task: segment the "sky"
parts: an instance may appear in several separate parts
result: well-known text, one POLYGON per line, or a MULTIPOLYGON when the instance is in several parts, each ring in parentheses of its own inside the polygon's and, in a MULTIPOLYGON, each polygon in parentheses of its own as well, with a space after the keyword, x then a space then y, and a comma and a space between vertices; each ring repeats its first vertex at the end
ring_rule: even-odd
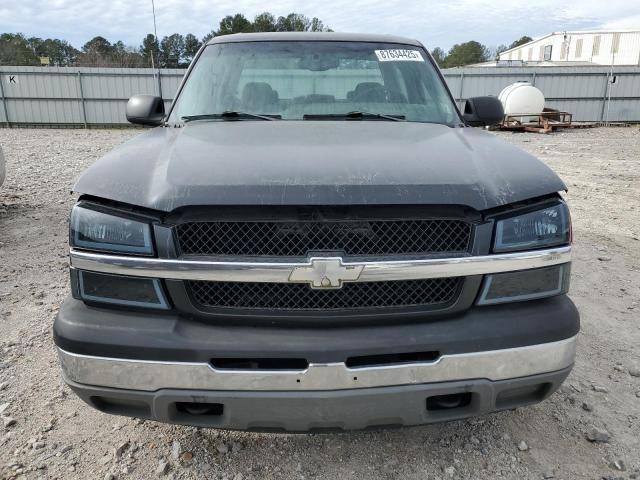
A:
MULTIPOLYGON (((431 49, 437 46, 447 50, 454 44, 472 40, 476 40, 490 47, 510 43, 526 34, 535 38, 554 31, 597 29, 640 29, 640 0, 376 0, 272 0, 268 2, 256 0, 155 0, 158 32, 159 37, 175 33, 193 33, 200 37, 217 28, 220 19, 229 14, 242 13, 251 19, 257 14, 267 10, 277 16, 295 12, 319 18, 336 31, 395 34, 418 39, 431 49)), ((0 32, 21 32, 28 36, 48 37, 65 39, 78 48, 94 36, 101 35, 113 42, 121 39, 125 44, 137 47, 146 33, 152 32, 151 0, 23 0, 16 2, 0 0, 0 32)))

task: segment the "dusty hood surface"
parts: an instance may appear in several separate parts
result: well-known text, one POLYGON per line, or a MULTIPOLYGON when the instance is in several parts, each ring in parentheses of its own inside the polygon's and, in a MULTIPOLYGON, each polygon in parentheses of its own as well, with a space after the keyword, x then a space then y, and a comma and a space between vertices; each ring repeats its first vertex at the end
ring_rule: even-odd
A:
POLYGON ((194 122, 182 128, 156 128, 136 137, 102 157, 81 176, 74 188, 76 192, 167 212, 187 205, 306 205, 421 204, 462 205, 481 210, 564 190, 566 185, 540 160, 482 130, 430 124, 377 121, 239 121, 234 122, 194 122))

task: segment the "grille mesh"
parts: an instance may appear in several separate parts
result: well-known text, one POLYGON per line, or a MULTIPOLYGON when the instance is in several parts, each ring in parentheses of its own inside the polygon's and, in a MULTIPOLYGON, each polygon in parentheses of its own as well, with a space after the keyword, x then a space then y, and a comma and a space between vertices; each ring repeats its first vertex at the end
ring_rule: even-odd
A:
POLYGON ((435 279, 400 281, 345 283, 341 289, 329 290, 312 289, 306 284, 224 282, 191 281, 187 283, 196 303, 205 308, 261 309, 302 311, 309 310, 344 310, 374 308, 419 306, 438 307, 444 308, 454 301, 462 280, 458 278, 441 278, 435 279))
POLYGON ((191 222, 176 226, 179 245, 183 254, 252 256, 306 256, 311 252, 327 251, 342 252, 346 255, 377 255, 418 254, 448 252, 463 252, 469 249, 471 237, 471 225, 467 222, 455 220, 367 220, 363 221, 337 221, 307 222, 303 221, 277 222, 264 221, 256 222, 191 222))

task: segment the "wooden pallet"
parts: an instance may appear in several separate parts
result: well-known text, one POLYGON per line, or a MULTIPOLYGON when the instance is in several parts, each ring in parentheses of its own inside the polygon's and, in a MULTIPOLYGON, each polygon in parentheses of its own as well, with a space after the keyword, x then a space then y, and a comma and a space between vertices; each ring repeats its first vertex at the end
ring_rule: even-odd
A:
POLYGON ((502 130, 513 131, 518 131, 547 134, 559 129, 567 129, 590 128, 597 126, 595 123, 588 123, 584 122, 578 123, 573 123, 571 113, 554 110, 545 108, 541 114, 537 115, 526 114, 518 115, 506 115, 498 128, 502 130))

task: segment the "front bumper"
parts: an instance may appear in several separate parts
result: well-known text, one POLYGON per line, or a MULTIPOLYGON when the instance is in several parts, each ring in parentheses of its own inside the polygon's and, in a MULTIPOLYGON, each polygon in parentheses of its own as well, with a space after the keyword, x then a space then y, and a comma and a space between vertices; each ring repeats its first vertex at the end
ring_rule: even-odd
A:
POLYGON ((236 430, 287 432, 319 432, 418 425, 459 419, 527 405, 542 401, 554 392, 570 373, 571 366, 559 371, 544 374, 494 382, 484 379, 472 379, 463 381, 328 391, 240 391, 163 389, 152 392, 106 388, 78 384, 67 379, 69 386, 88 404, 105 413, 143 418, 169 423, 236 430), (430 399, 444 398, 449 408, 430 408, 430 399), (185 405, 205 407, 197 412, 184 408, 185 405))
POLYGON ((554 392, 570 372, 574 359, 579 316, 572 302, 565 295, 548 299, 472 309, 460 315, 422 322, 335 328, 291 328, 214 324, 170 313, 149 313, 88 307, 78 300, 66 299, 53 328, 65 380, 82 399, 103 412, 183 424, 245 430, 313 431, 319 429, 360 429, 370 427, 412 425, 463 418, 539 402, 554 392), (218 357, 253 358, 306 358, 310 366, 300 370, 227 370, 211 367, 211 359, 218 357), (348 357, 438 350, 438 360, 349 369, 346 364, 348 357), (448 408, 428 409, 427 404, 434 398, 448 408))
POLYGON ((74 383, 153 392, 166 388, 177 389, 249 391, 326 391, 370 388, 480 379, 498 381, 559 371, 572 366, 575 355, 576 337, 556 342, 516 348, 441 356, 434 361, 350 368, 343 362, 327 363, 310 363, 307 368, 296 370, 231 370, 214 368, 210 363, 149 361, 99 357, 75 354, 59 349, 58 354, 65 377, 74 383))

